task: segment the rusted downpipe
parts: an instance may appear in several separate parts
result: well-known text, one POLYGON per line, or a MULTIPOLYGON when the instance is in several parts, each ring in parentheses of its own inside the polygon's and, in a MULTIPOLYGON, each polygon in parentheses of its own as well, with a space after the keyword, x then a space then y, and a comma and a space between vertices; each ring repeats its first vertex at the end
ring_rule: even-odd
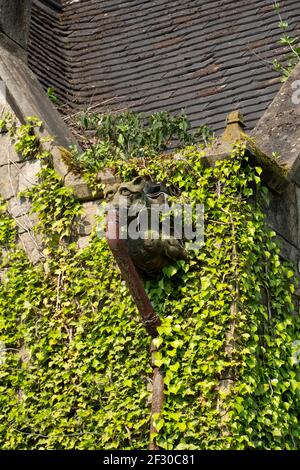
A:
POLYGON ((153 371, 152 388, 152 400, 151 409, 150 432, 150 439, 149 450, 160 450, 156 443, 156 440, 153 436, 157 431, 154 424, 154 415, 160 414, 162 412, 164 400, 164 379, 163 374, 161 368, 156 366, 155 361, 154 354, 157 350, 152 340, 151 347, 151 363, 153 371))
MULTIPOLYGON (((159 316, 155 312, 144 288, 143 283, 128 252, 125 242, 120 237, 119 214, 117 209, 113 208, 108 211, 107 220, 107 226, 106 237, 111 250, 132 297, 137 307, 146 330, 153 340, 157 335, 157 328, 161 323, 159 316)), ((153 415, 161 412, 163 407, 164 395, 164 381, 161 369, 155 365, 153 354, 156 350, 152 340, 151 347, 151 363, 153 370, 153 383, 150 429, 150 442, 149 449, 154 450, 159 449, 151 435, 156 432, 154 425, 153 415)))
POLYGON ((129 254, 124 240, 120 239, 119 220, 118 210, 113 208, 108 211, 107 222, 107 230, 106 237, 110 248, 118 265, 132 297, 140 313, 144 325, 149 335, 153 338, 157 336, 157 327, 161 324, 160 319, 154 310, 145 290, 143 283, 139 275, 129 254))

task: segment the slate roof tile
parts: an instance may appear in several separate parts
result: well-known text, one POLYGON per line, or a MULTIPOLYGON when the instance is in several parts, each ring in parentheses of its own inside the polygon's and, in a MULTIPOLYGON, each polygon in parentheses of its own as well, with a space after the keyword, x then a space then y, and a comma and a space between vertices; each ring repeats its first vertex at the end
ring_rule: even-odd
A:
MULTIPOLYGON (((68 101, 76 110, 99 102, 99 110, 104 110, 108 107, 115 109, 131 108, 147 113, 162 110, 177 112, 185 108, 194 128, 207 122, 215 131, 222 130, 227 112, 239 108, 244 114, 248 129, 252 128, 273 99, 280 86, 280 77, 272 68, 271 61, 282 56, 284 49, 278 43, 281 34, 277 26, 278 20, 272 8, 273 0, 184 0, 132 0, 128 1, 118 0, 34 0, 30 42, 29 63, 45 88, 52 85, 61 101, 68 101), (61 5, 61 9, 52 5, 53 1, 61 5)), ((283 0, 282 5, 282 17, 288 20, 292 31, 299 32, 300 18, 300 0, 283 0)))

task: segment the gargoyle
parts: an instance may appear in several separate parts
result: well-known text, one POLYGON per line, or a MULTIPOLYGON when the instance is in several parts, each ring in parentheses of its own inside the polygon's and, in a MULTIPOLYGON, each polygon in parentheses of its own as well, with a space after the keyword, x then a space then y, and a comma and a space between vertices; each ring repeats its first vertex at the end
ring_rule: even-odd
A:
POLYGON ((174 230, 172 234, 172 222, 170 233, 164 233, 162 222, 153 227, 153 220, 158 220, 160 211, 162 207, 169 207, 167 203, 168 191, 163 183, 156 184, 146 177, 136 177, 135 179, 127 183, 116 184, 107 188, 105 192, 105 198, 115 210, 125 213, 126 217, 126 236, 124 240, 127 246, 128 252, 136 267, 143 273, 151 277, 159 272, 173 260, 185 259, 186 257, 183 241, 175 237, 174 230), (155 211, 158 211, 156 219, 153 216, 155 211))

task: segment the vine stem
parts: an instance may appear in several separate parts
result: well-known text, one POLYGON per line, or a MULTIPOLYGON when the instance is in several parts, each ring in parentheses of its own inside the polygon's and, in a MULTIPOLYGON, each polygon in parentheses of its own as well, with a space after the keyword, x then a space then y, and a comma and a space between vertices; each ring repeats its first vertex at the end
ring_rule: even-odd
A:
MULTIPOLYGON (((225 337, 225 351, 230 361, 233 359, 233 354, 235 350, 236 342, 236 321, 238 313, 238 305, 240 294, 237 267, 238 255, 237 251, 235 226, 232 215, 229 211, 222 209, 225 214, 229 216, 231 225, 231 231, 233 240, 232 253, 232 262, 234 266, 234 297, 230 306, 230 313, 231 321, 225 337)), ((219 392, 229 395, 234 383, 234 369, 230 367, 225 369, 221 377, 219 385, 219 392)), ((220 424, 221 432, 224 437, 228 437, 230 433, 227 424, 229 420, 229 410, 224 405, 221 396, 218 401, 218 410, 219 410, 221 419, 220 424)))

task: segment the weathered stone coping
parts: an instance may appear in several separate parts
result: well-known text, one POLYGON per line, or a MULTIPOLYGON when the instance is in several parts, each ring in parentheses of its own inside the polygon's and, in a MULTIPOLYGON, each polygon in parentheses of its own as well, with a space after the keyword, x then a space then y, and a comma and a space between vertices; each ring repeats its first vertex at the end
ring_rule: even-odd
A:
POLYGON ((255 142, 261 153, 270 156, 277 152, 279 164, 284 167, 288 180, 294 182, 299 188, 300 184, 300 62, 287 81, 283 85, 277 94, 265 113, 259 121, 251 134, 255 142))

